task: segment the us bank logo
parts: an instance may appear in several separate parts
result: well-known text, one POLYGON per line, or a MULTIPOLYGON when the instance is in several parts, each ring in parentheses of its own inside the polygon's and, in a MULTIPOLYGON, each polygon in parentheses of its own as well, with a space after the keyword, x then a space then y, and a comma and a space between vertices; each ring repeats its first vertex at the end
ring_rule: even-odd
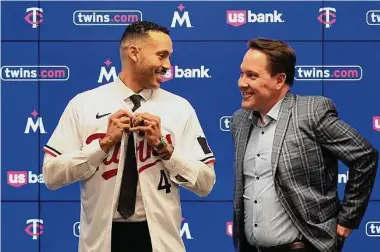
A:
POLYGON ((233 233, 233 222, 226 222, 226 235, 232 237, 233 233))
POLYGON ((380 116, 374 116, 373 119, 373 130, 378 131, 380 132, 380 116))
POLYGON ((182 68, 177 65, 173 66, 171 66, 171 68, 167 71, 165 75, 164 74, 163 82, 166 82, 175 78, 179 78, 180 79, 184 78, 187 79, 192 78, 190 79, 197 78, 195 79, 211 78, 211 76, 209 73, 210 69, 205 67, 204 65, 199 66, 201 67, 195 68, 182 68))
POLYGON ((283 13, 282 13, 277 10, 272 11, 274 12, 267 12, 265 13, 261 12, 257 13, 250 10, 227 10, 226 13, 226 20, 227 24, 236 27, 247 24, 248 23, 257 23, 261 24, 270 23, 285 23, 285 20, 283 18, 283 13))
POLYGON ((31 171, 8 171, 7 174, 7 184, 13 187, 18 188, 23 186, 27 184, 38 184, 36 183, 42 184, 44 183, 43 176, 42 174, 35 174, 31 171))

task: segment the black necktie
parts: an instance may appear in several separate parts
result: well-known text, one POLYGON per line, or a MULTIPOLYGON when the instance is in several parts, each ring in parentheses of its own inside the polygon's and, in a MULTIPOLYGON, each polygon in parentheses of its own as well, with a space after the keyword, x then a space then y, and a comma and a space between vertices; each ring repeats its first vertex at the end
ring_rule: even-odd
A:
MULTIPOLYGON (((136 192, 137 189, 138 175, 136 157, 134 145, 135 145, 133 135, 134 134, 130 133, 127 145, 126 157, 125 159, 124 168, 120 190, 119 200, 118 207, 118 211, 124 219, 127 219, 135 212, 136 192)), ((134 111, 141 106, 140 102, 142 97, 139 95, 132 95, 130 98, 134 105, 132 111, 134 111)))

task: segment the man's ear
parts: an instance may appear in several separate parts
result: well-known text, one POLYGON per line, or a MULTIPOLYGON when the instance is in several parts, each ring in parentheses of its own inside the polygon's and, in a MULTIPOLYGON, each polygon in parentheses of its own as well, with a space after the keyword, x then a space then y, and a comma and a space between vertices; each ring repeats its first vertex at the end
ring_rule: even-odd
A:
POLYGON ((285 80, 286 82, 286 75, 285 73, 281 73, 277 75, 276 78, 276 90, 280 90, 284 84, 285 85, 286 85, 285 80))
POLYGON ((137 46, 133 45, 130 45, 126 48, 128 57, 134 62, 137 62, 139 60, 140 56, 140 50, 137 46))

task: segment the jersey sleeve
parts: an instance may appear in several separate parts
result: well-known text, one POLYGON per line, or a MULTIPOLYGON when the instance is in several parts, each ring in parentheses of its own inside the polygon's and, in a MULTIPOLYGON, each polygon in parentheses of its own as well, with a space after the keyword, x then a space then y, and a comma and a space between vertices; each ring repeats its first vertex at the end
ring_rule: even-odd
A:
POLYGON ((71 100, 66 107, 60 118, 58 123, 50 138, 43 148, 44 152, 43 172, 44 182, 49 189, 57 189, 68 184, 91 177, 95 172, 97 168, 107 155, 101 148, 99 141, 93 141, 86 145, 82 145, 80 115, 77 110, 78 109, 73 100, 71 100))
POLYGON ((200 161, 206 164, 214 163, 215 159, 214 155, 209 145, 200 123, 195 110, 192 111, 186 125, 181 141, 179 145, 181 152, 188 156, 189 159, 200 161))
POLYGON ((46 153, 54 157, 61 155, 62 153, 66 153, 71 151, 78 150, 82 148, 82 143, 78 129, 79 119, 73 103, 73 100, 71 100, 66 107, 63 112, 59 120, 57 125, 48 141, 43 148, 46 153))
POLYGON ((208 195, 212 189, 216 179, 214 168, 215 158, 213 153, 208 143, 196 114, 194 110, 192 110, 188 119, 182 135, 178 140, 180 141, 175 144, 174 150, 169 160, 164 160, 165 167, 169 170, 171 180, 180 185, 192 191, 198 195, 204 197, 208 195))

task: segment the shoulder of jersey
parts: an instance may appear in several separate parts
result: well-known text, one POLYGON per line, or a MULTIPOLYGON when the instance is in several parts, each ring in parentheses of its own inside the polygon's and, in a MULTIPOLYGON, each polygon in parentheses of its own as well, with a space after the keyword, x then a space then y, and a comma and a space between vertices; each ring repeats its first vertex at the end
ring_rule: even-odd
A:
POLYGON ((175 94, 171 92, 160 88, 161 89, 156 90, 155 93, 155 97, 157 100, 164 101, 170 105, 177 109, 180 107, 189 109, 193 109, 193 108, 189 101, 183 97, 179 95, 175 94))
POLYGON ((107 95, 110 95, 111 95, 111 97, 110 97, 112 100, 112 95, 109 92, 112 91, 112 84, 115 82, 110 82, 94 88, 79 93, 75 95, 72 100, 75 101, 81 101, 83 100, 89 103, 91 103, 91 101, 98 102, 100 101, 97 99, 106 99, 107 95))

